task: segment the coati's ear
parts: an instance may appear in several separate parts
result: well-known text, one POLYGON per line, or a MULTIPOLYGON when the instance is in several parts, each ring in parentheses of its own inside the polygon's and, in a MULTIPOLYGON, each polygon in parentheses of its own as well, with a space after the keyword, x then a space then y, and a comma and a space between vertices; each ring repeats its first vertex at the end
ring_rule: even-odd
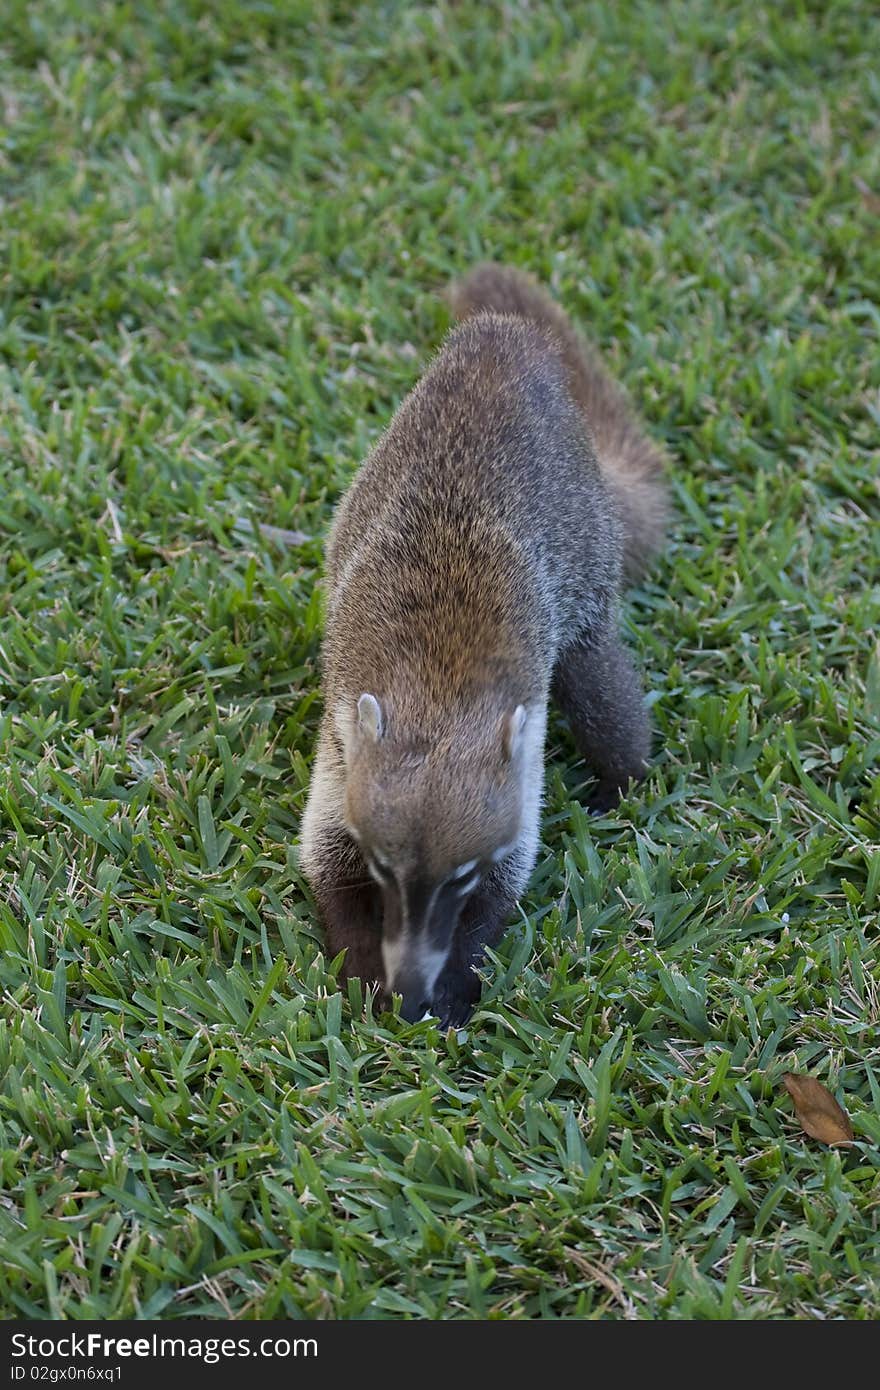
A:
POLYGON ((527 718, 527 711, 523 705, 518 705, 516 709, 505 717, 503 725, 503 752, 506 759, 511 760, 517 752, 521 744, 522 734, 527 718))
POLYGON ((375 696, 369 693, 363 693, 357 702, 358 726, 361 732, 375 742, 383 736, 383 719, 381 706, 375 696))

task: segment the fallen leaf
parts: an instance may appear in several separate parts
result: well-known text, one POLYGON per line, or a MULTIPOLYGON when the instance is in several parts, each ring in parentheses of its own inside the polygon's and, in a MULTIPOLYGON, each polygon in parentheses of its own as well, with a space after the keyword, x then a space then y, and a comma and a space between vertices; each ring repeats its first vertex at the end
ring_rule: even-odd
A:
POLYGON ((278 527, 259 522, 258 527, 263 537, 280 545, 303 545, 312 539, 310 535, 302 531, 278 527))
POLYGON ((855 177, 853 181, 860 195, 862 201, 866 209, 876 214, 880 213, 880 196, 876 193, 858 177, 855 177))
POLYGON ((828 1145, 851 1144, 854 1140, 854 1133, 848 1116, 825 1086, 816 1079, 808 1075, 785 1073, 781 1079, 793 1100, 797 1117, 806 1133, 828 1145))

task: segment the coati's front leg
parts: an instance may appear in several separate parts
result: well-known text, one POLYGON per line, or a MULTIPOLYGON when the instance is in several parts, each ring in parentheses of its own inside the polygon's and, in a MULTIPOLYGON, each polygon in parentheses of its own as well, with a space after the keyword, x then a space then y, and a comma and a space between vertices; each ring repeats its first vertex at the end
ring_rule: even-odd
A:
POLYGON ((301 828, 300 862, 314 894, 326 938, 328 960, 346 950, 340 978, 344 981, 357 976, 367 983, 377 982, 384 994, 385 977, 381 951, 382 910, 380 890, 370 877, 359 849, 345 829, 343 815, 344 772, 341 754, 326 726, 319 742, 308 800, 301 828))
POLYGON ((333 959, 341 950, 346 952, 340 974, 341 983, 356 976, 367 984, 376 983, 383 997, 385 988, 384 970, 381 952, 382 906, 379 890, 369 877, 365 866, 354 870, 347 855, 335 864, 330 856, 322 866, 320 878, 312 886, 324 928, 328 959, 333 959))
POLYGON ((614 806, 631 778, 639 781, 645 776, 650 752, 650 728, 640 678, 632 660, 616 632, 607 632, 601 640, 585 639, 564 650, 554 671, 553 696, 568 720, 578 748, 598 778, 599 785, 589 804, 592 810, 605 811, 614 806))

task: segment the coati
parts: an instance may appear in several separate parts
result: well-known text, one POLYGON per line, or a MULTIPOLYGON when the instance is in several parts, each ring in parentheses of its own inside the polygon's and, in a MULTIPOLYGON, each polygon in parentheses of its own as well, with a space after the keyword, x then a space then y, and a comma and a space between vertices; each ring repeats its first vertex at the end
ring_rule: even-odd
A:
POLYGON ((402 995, 402 1017, 415 1021, 430 1011, 445 1025, 463 1023, 478 1000, 483 949, 497 943, 530 875, 537 852, 548 700, 553 694, 598 782, 593 808, 608 808, 647 767, 649 728, 638 675, 618 633, 618 599, 625 581, 639 578, 662 537, 667 506, 661 457, 637 424, 622 393, 549 295, 520 270, 486 263, 451 288, 452 308, 461 321, 361 467, 337 510, 326 548, 327 609, 322 659, 325 708, 301 834, 301 863, 321 914, 331 957, 346 949, 343 972, 402 995))

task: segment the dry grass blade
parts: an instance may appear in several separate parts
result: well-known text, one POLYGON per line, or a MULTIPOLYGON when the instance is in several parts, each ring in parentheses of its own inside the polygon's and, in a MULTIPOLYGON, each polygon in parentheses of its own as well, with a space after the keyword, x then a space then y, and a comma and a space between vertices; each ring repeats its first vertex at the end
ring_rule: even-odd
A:
POLYGON ((854 1132, 847 1114, 824 1085, 811 1076, 791 1073, 784 1073, 782 1080, 793 1100, 797 1117, 806 1133, 828 1145, 844 1145, 854 1142, 854 1132))
POLYGON ((853 181, 860 195, 861 200, 866 209, 875 214, 880 214, 880 196, 875 192, 859 177, 854 177, 853 181))

